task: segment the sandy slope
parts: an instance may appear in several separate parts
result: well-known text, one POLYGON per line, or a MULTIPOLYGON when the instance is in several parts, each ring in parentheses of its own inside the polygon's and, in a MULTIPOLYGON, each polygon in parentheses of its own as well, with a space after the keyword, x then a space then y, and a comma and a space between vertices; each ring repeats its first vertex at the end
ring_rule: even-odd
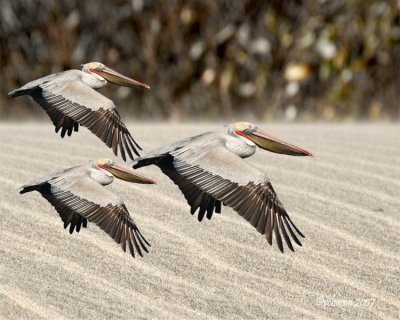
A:
MULTIPOLYGON (((51 206, 37 192, 19 196, 17 188, 39 176, 102 156, 112 157, 111 151, 85 129, 76 135, 63 141, 55 134, 50 124, 0 124, 0 195, 0 318, 95 319, 181 318, 186 319, 314 318, 387 319, 399 317, 400 277, 399 273, 400 143, 400 127, 396 125, 268 125, 262 126, 274 135, 315 152, 316 158, 295 158, 259 151, 249 161, 268 173, 278 194, 295 222, 306 236, 303 246, 294 253, 281 254, 275 244, 272 248, 248 223, 229 208, 223 208, 223 214, 201 223, 189 213, 187 204, 179 191, 157 168, 145 168, 140 171, 159 182, 157 186, 135 185, 118 181, 109 187, 123 198, 144 235, 152 243, 151 254, 134 260, 93 224, 78 234, 71 235, 62 228, 61 220, 51 206), (353 305, 364 302, 356 299, 376 299, 372 308, 353 305)), ((127 125, 145 150, 200 132, 221 127, 217 125, 131 124, 127 125)))

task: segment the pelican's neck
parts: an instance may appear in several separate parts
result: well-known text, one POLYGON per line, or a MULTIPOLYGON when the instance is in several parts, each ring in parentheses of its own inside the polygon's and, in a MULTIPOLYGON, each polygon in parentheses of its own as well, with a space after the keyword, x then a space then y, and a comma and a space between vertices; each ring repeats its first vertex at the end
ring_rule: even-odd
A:
POLYGON ((105 170, 97 168, 91 168, 90 173, 91 178, 100 184, 104 186, 112 183, 114 179, 114 176, 109 172, 105 170))
POLYGON ((94 89, 98 89, 101 88, 107 84, 107 80, 96 74, 85 71, 82 71, 82 82, 94 89))
POLYGON ((246 158, 251 156, 255 153, 256 149, 256 145, 251 141, 242 136, 234 134, 229 134, 227 135, 226 146, 228 150, 242 158, 246 158))

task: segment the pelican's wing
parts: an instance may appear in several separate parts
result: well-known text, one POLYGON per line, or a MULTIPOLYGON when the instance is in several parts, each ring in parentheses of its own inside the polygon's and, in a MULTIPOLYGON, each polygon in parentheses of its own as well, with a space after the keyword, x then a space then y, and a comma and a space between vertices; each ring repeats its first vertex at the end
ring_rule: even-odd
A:
POLYGON ((162 158, 156 163, 159 166, 163 173, 167 175, 179 188, 183 194, 187 201, 191 209, 190 211, 192 215, 198 212, 198 220, 202 221, 205 216, 210 220, 214 212, 221 213, 221 202, 202 190, 197 186, 178 172, 175 168, 173 162, 173 156, 167 155, 162 158))
POLYGON ((174 167, 173 162, 173 158, 170 154, 192 143, 196 143, 203 138, 207 139, 208 134, 214 135, 214 132, 207 132, 183 139, 171 144, 155 149, 144 156, 137 159, 133 162, 133 167, 134 169, 153 164, 157 165, 162 171, 165 174, 179 187, 191 208, 191 214, 193 215, 198 209, 198 220, 201 222, 205 215, 210 220, 214 212, 219 213, 221 212, 221 201, 217 200, 210 195, 201 190, 187 179, 178 173, 174 167))
POLYGON ((294 251, 290 237, 300 246, 301 244, 293 229, 301 236, 304 237, 291 220, 288 214, 279 200, 271 184, 265 174, 222 146, 217 146, 209 148, 205 148, 197 154, 193 148, 183 148, 172 153, 172 164, 178 178, 173 178, 188 199, 194 193, 193 186, 197 187, 200 192, 209 196, 199 199, 201 207, 208 207, 212 199, 220 201, 225 205, 231 207, 254 226, 261 234, 265 234, 269 244, 272 244, 272 236, 274 232, 279 249, 283 252, 282 235, 289 249, 294 251))
POLYGON ((134 258, 136 250, 142 256, 142 249, 148 253, 146 245, 151 246, 142 235, 129 213, 124 203, 118 197, 87 176, 83 176, 75 179, 54 179, 47 182, 39 191, 55 208, 64 222, 64 229, 69 225, 71 234, 75 227, 79 231, 81 223, 85 227, 85 223, 82 221, 88 220, 95 223, 121 246, 125 252, 127 242, 131 254, 134 258))
POLYGON ((73 129, 77 132, 79 124, 85 126, 103 141, 109 147, 111 148, 116 156, 119 150, 123 159, 126 160, 126 151, 131 159, 134 159, 132 151, 137 155, 139 155, 137 148, 141 150, 140 146, 136 142, 132 137, 122 120, 113 102, 95 90, 76 79, 72 81, 59 83, 56 81, 42 84, 31 94, 35 101, 43 107, 50 117, 55 126, 57 132, 62 128, 61 136, 64 136, 66 132, 71 135, 73 129))

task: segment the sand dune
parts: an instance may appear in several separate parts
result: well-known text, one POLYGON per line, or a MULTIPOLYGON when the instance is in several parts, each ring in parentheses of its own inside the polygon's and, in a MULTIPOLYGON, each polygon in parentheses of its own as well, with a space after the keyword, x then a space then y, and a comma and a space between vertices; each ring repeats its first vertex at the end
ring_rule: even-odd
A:
MULTIPOLYGON (((18 123, 0 123, 0 208, 0 319, 234 319, 319 319, 324 318, 347 319, 394 319, 399 317, 400 276, 399 234, 400 194, 400 130, 398 125, 267 125, 261 126, 274 135, 315 152, 316 158, 295 158, 259 151, 249 161, 267 173, 293 220, 306 236, 302 246, 293 252, 280 253, 276 245, 270 246, 248 223, 229 208, 224 208, 222 214, 200 223, 191 215, 184 199, 177 188, 155 167, 139 169, 142 173, 158 181, 159 185, 135 185, 118 181, 108 187, 122 197, 143 234, 152 244, 150 253, 143 258, 133 259, 122 251, 109 237, 93 224, 78 234, 71 235, 63 229, 61 221, 51 206, 37 193, 19 195, 18 187, 40 176, 99 157, 114 157, 101 141, 84 129, 79 133, 63 140, 55 134, 50 124, 18 123)), ((131 133, 146 151, 186 136, 222 127, 215 124, 147 124, 129 123, 131 133)))

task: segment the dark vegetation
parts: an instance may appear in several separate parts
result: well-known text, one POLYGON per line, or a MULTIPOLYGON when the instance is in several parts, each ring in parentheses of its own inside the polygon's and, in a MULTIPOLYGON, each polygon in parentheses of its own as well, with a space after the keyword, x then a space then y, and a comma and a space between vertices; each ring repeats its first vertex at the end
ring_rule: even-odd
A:
POLYGON ((242 0, 164 1, 134 0, 130 1, 62 0, 1 0, 1 81, 0 114, 2 119, 45 116, 43 112, 26 98, 10 100, 6 93, 27 82, 54 72, 79 67, 82 62, 99 61, 127 75, 152 85, 150 91, 120 88, 110 85, 101 92, 114 100, 123 114, 133 116, 137 119, 181 119, 186 117, 212 120, 235 118, 265 120, 278 119, 297 120, 388 119, 399 120, 400 104, 400 1, 343 0, 251 1, 242 0))

